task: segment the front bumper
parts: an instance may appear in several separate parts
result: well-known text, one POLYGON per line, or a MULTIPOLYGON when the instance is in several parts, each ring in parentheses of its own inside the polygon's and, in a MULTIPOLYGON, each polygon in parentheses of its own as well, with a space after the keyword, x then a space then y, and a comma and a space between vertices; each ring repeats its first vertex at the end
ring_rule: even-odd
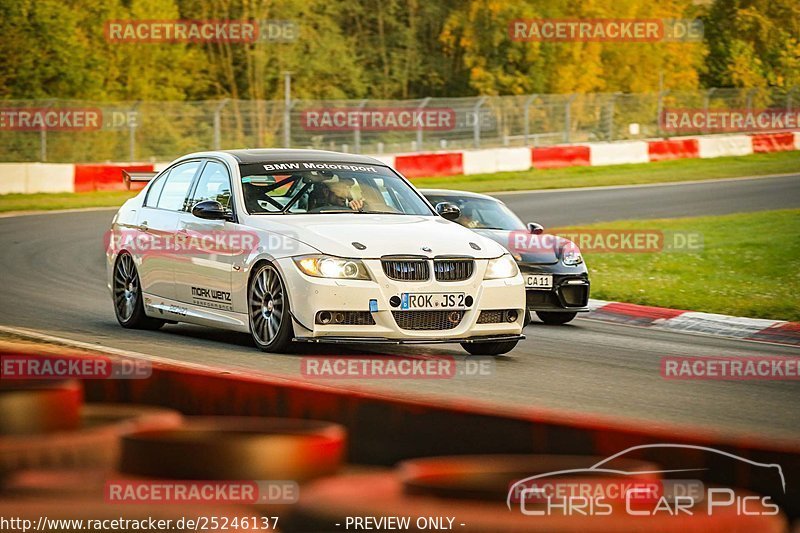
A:
POLYGON ((529 311, 572 312, 589 312, 588 305, 590 286, 590 281, 586 272, 574 273, 555 273, 544 268, 526 268, 524 273, 539 274, 553 274, 553 289, 526 289, 526 306, 529 311))
MULTIPOLYGON (((426 281, 398 281, 390 279, 384 274, 380 260, 363 260, 373 279, 369 281, 316 278, 301 273, 292 260, 288 258, 277 261, 288 290, 295 327, 295 340, 310 342, 326 341, 344 343, 362 342, 391 343, 481 342, 496 337, 511 340, 520 338, 525 315, 525 298, 524 283, 520 275, 510 279, 484 280, 487 260, 476 260, 473 274, 468 280, 453 282, 440 282, 433 279, 426 281), (473 304, 462 312, 457 320, 436 320, 426 324, 425 311, 404 311, 390 305, 390 299, 403 293, 463 293, 473 298, 473 304), (316 324, 319 311, 368 313, 371 318, 368 323, 346 324, 316 324), (483 310, 513 310, 517 315, 514 321, 488 322, 480 316, 483 310), (377 302, 377 310, 370 311, 370 301, 377 302), (421 313, 412 319, 401 313, 421 313), (419 324, 427 329, 415 329, 419 324), (443 328, 432 324, 445 324, 443 328)), ((429 313, 443 313, 449 318, 449 310, 436 310, 429 313)))

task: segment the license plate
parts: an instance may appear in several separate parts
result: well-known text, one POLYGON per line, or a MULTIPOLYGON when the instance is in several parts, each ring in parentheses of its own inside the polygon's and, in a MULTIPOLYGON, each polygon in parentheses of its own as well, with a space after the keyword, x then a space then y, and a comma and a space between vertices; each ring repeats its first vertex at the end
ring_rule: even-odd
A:
POLYGON ((525 276, 526 287, 536 289, 552 289, 553 285, 553 275, 547 275, 529 274, 525 276))
POLYGON ((464 309, 468 307, 466 304, 466 297, 465 293, 403 293, 401 296, 401 310, 408 310, 448 309, 464 309))

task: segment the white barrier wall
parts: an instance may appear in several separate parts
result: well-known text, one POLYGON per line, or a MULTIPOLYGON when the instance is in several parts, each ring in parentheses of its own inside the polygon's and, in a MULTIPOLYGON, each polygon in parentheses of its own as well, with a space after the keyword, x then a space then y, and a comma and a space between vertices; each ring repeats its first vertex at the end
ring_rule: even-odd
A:
POLYGON ((27 169, 30 163, 0 163, 0 194, 17 193, 26 193, 27 169))
POLYGON ((727 135, 723 136, 703 136, 697 137, 699 145, 699 158, 713 158, 717 157, 747 155, 753 154, 752 138, 747 135, 727 135))
POLYGON ((604 143, 589 143, 590 149, 590 162, 591 166, 596 166, 620 164, 643 163, 649 162, 648 146, 647 142, 641 141, 622 141, 624 142, 604 143))
POLYGON ((0 163, 0 194, 17 193, 45 193, 72 192, 74 188, 74 164, 22 163, 0 163))
POLYGON ((800 132, 795 132, 794 135, 794 142, 795 150, 800 150, 800 132))
POLYGON ((506 172, 526 170, 532 168, 532 160, 531 149, 528 147, 523 147, 519 148, 510 148, 500 149, 496 151, 497 169, 498 172, 506 172))
POLYGON ((72 164, 58 164, 36 163, 28 168, 26 188, 28 192, 42 192, 46 193, 65 192, 72 192, 74 189, 74 182, 75 166, 72 164))
POLYGON ((501 172, 528 170, 531 166, 531 150, 527 147, 519 148, 507 148, 476 150, 463 151, 463 166, 464 174, 475 174, 501 172))

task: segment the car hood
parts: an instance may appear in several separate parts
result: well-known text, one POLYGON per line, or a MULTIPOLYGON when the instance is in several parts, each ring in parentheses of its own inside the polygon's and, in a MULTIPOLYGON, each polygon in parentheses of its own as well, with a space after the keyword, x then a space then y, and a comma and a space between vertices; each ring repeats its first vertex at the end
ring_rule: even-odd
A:
MULTIPOLYGON (((546 243, 550 246, 546 247, 539 245, 535 246, 534 249, 527 249, 513 246, 516 238, 528 238, 531 234, 524 230, 509 231, 505 230, 475 229, 476 233, 493 240, 520 257, 519 263, 537 264, 541 264, 545 265, 554 264, 559 261, 559 246, 556 238, 537 240, 536 243, 546 243)), ((566 241, 562 240, 559 242, 563 243, 566 241)))
POLYGON ((290 215, 268 216, 250 215, 246 223, 251 227, 289 236, 327 254, 343 257, 364 258, 378 258, 386 255, 457 256, 468 256, 478 258, 495 258, 507 252, 505 248, 457 224, 435 216, 351 214, 335 214, 290 215), (363 245, 364 249, 357 249, 353 242, 363 245), (430 252, 424 251, 423 247, 430 248, 430 252), (471 243, 481 249, 476 250, 471 243))

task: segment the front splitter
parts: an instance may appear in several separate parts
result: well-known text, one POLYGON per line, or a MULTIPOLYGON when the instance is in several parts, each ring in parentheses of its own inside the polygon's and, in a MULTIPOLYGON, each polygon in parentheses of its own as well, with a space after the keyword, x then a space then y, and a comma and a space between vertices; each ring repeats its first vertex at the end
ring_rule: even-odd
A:
POLYGON ((408 344, 424 344, 477 343, 507 341, 518 341, 526 339, 525 335, 502 335, 498 336, 488 336, 448 339, 394 339, 379 337, 370 338, 358 337, 335 336, 315 337, 296 337, 292 340, 298 342, 344 344, 389 344, 393 345, 408 344))

